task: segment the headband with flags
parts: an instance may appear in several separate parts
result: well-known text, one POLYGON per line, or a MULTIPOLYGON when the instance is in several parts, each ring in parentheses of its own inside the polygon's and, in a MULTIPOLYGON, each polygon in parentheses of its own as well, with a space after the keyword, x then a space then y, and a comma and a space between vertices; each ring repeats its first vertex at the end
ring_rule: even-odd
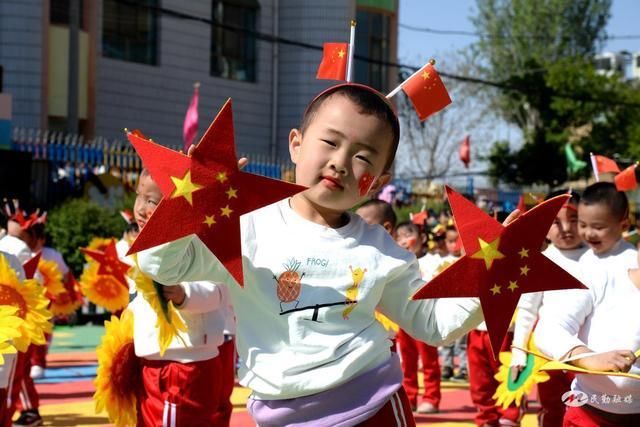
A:
MULTIPOLYGON (((388 94, 385 98, 390 99, 402 90, 409 98, 421 121, 443 109, 452 102, 447 90, 435 68, 435 60, 431 59, 427 64, 418 70, 388 94)), ((323 56, 316 75, 317 79, 341 80, 351 84, 353 80, 353 58, 355 50, 355 21, 351 21, 350 43, 323 43, 323 56)), ((370 90, 379 93, 375 89, 365 86, 370 90)))
POLYGON ((34 212, 30 214, 20 208, 18 200, 14 199, 10 205, 5 199, 4 212, 8 220, 17 222, 22 230, 26 230, 37 224, 45 224, 47 217, 47 212, 40 214, 40 210, 38 209, 34 212))

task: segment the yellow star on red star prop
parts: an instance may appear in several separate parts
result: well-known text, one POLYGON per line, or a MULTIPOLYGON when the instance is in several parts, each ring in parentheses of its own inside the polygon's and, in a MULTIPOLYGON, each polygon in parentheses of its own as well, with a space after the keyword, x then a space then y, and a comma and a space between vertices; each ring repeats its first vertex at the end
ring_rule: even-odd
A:
POLYGON ((129 133, 128 137, 164 196, 160 203, 134 242, 129 253, 133 253, 190 235, 195 234, 223 264, 239 284, 243 285, 240 227, 240 216, 246 213, 283 199, 306 189, 301 186, 240 171, 237 164, 231 103, 228 99, 190 156, 169 149, 144 138, 137 134, 129 133))
POLYGON ((587 289, 584 285, 567 272, 540 253, 543 241, 559 210, 566 202, 568 195, 557 196, 534 207, 505 227, 451 188, 446 187, 447 195, 462 242, 466 254, 434 278, 414 295, 413 299, 452 297, 479 297, 487 327, 494 356, 497 357, 519 299, 522 293, 577 288, 587 289))

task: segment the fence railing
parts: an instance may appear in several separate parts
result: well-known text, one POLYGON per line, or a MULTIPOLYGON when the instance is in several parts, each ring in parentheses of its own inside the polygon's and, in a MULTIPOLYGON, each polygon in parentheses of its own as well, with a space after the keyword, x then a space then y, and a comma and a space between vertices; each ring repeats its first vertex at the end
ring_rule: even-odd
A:
MULTIPOLYGON (((143 164, 131 144, 125 140, 111 139, 100 137, 88 139, 80 135, 71 135, 60 132, 17 127, 13 129, 11 150, 30 153, 32 157, 32 188, 30 197, 37 206, 50 206, 71 195, 81 195, 87 181, 92 180, 94 176, 108 172, 117 177, 129 188, 134 187, 143 164)), ((293 166, 289 160, 271 158, 265 155, 239 152, 239 156, 248 157, 250 161, 244 171, 272 178, 294 181, 293 166)), ((168 146, 168 148, 178 151, 182 146, 168 146)))

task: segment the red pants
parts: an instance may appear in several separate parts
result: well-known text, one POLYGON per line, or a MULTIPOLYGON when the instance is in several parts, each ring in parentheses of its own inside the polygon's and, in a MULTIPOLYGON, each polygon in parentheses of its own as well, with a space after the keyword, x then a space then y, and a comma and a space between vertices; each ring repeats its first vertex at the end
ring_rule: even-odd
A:
POLYGON ((541 427, 561 427, 567 406, 562 401, 562 395, 571 389, 571 382, 573 381, 574 375, 568 372, 556 371, 548 371, 550 378, 548 381, 538 384, 538 396, 541 406, 540 412, 538 414, 538 425, 541 427))
POLYGON ((224 425, 229 425, 233 407, 231 401, 231 397, 235 384, 235 367, 236 363, 235 340, 231 339, 219 346, 219 354, 217 358, 219 367, 217 374, 220 378, 220 392, 219 396, 216 400, 218 403, 218 410, 220 419, 224 421, 224 425))
POLYGON ((389 400, 374 416, 358 425, 358 427, 377 427, 382 426, 415 427, 416 425, 409 401, 406 393, 402 387, 397 392, 393 394, 389 400))
POLYGON ((579 407, 567 407, 563 424, 564 427, 636 427, 640 425, 640 414, 620 414, 608 413, 587 405, 579 407))
MULTIPOLYGON (((497 426, 500 419, 519 425, 523 412, 519 407, 513 405, 505 410, 496 407, 493 395, 499 385, 494 376, 498 371, 501 362, 494 359, 491 349, 489 337, 487 331, 472 330, 468 336, 467 354, 468 358, 470 389, 471 398, 478 411, 475 416, 475 422, 479 427, 485 424, 497 426)), ((511 340, 510 335, 503 344, 502 351, 508 351, 511 340)))
POLYGON ((141 358, 143 387, 138 398, 138 426, 150 427, 203 426, 223 426, 227 425, 218 412, 218 404, 216 400, 220 394, 220 388, 221 382, 219 368, 219 362, 216 357, 203 361, 188 363, 182 363, 167 361, 153 361, 141 358))
POLYGON ((437 348, 420 341, 416 340, 402 330, 398 330, 397 340, 402 363, 403 377, 403 386, 407 394, 409 401, 413 407, 417 406, 417 401, 419 390, 417 369, 418 371, 418 356, 421 358, 424 377, 424 391, 422 399, 438 407, 441 399, 440 382, 441 384, 440 369, 437 348))
POLYGON ((33 346, 30 346, 26 353, 18 353, 14 378, 13 380, 11 394, 11 405, 8 409, 8 416, 10 420, 17 408, 19 410, 35 409, 39 409, 39 397, 33 381, 30 376, 31 361, 30 360, 33 346))
POLYGON ((11 417, 7 417, 6 414, 8 414, 7 400, 8 398, 8 390, 0 387, 0 427, 11 427, 12 423, 11 421, 11 417))
POLYGON ((45 336, 47 343, 43 345, 32 345, 33 348, 31 358, 31 366, 41 366, 43 369, 46 368, 46 357, 50 343, 52 338, 52 334, 46 332, 45 336))

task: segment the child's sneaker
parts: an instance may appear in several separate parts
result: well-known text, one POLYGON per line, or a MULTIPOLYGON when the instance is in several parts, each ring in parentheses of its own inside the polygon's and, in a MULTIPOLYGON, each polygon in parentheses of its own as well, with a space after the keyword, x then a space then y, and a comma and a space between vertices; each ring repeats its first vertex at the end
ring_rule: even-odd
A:
POLYGON ((417 413, 420 414, 431 414, 438 413, 439 411, 438 407, 431 403, 423 400, 417 408, 417 413))
POLYGON ((441 371, 441 379, 444 380, 449 380, 453 375, 453 370, 452 368, 448 366, 444 366, 441 371))
POLYGON ((30 427, 39 426, 43 425, 43 421, 38 411, 39 410, 30 409, 32 410, 26 410, 22 412, 20 416, 17 420, 13 422, 13 427, 30 427))
POLYGON ((39 379, 44 377, 44 368, 41 366, 37 365, 33 365, 30 370, 30 377, 33 379, 39 379))

